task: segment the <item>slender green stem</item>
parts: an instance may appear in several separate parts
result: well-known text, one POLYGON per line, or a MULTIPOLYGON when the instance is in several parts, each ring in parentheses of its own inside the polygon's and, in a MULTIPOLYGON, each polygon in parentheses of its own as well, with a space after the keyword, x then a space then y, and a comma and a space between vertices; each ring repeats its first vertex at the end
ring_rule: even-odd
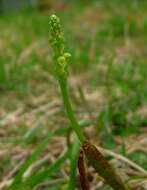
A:
POLYGON ((77 119, 72 108, 71 102, 69 98, 67 87, 67 80, 63 78, 60 78, 59 81, 61 91, 64 104, 66 111, 67 114, 69 119, 70 119, 73 130, 74 130, 78 137, 82 144, 84 142, 86 138, 85 137, 81 129, 77 119))

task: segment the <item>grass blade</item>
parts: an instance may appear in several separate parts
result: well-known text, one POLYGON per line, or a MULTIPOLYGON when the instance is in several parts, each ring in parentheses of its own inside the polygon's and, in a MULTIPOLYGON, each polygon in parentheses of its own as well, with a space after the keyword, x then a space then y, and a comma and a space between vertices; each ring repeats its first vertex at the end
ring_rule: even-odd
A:
POLYGON ((77 166, 78 160, 80 147, 80 143, 76 136, 75 135, 74 142, 72 145, 72 149, 70 157, 70 177, 68 187, 68 189, 73 190, 77 189, 76 188, 76 182, 77 166))
POLYGON ((36 160, 37 160, 37 159, 41 153, 48 144, 50 139, 56 135, 61 133, 61 135, 63 131, 64 133, 64 130, 60 129, 55 130, 57 131, 50 132, 46 138, 36 147, 32 154, 22 165, 19 170, 18 174, 16 175, 12 184, 10 187, 11 190, 14 190, 12 189, 16 190, 18 185, 22 182, 22 177, 23 175, 32 163, 36 160))
MULTIPOLYGON (((51 166, 45 170, 41 171, 37 173, 35 173, 30 176, 25 180, 24 184, 22 184, 23 188, 25 185, 25 187, 29 187, 31 189, 37 185, 47 180, 51 175, 59 170, 61 166, 69 156, 70 151, 69 150, 67 151, 56 161, 51 166)), ((21 187, 22 186, 18 187, 21 188, 21 187)))

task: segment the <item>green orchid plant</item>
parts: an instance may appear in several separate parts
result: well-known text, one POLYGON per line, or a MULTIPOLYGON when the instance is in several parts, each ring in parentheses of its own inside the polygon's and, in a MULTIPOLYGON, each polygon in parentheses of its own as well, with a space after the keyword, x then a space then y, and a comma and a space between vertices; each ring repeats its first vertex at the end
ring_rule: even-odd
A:
MULTIPOLYGON (((61 25, 60 20, 56 15, 51 15, 49 21, 50 34, 50 38, 49 40, 53 50, 54 56, 53 56, 55 68, 55 74, 57 79, 59 83, 60 88, 63 100, 66 113, 71 123, 72 128, 73 130, 76 134, 81 144, 81 148, 83 153, 88 160, 91 166, 93 166, 97 172, 106 182, 108 184, 115 190, 128 190, 130 189, 123 181, 113 168, 111 164, 107 161, 100 151, 97 148, 97 147, 87 140, 80 126, 77 118, 74 111, 73 110, 68 90, 68 62, 70 58, 70 53, 66 52, 64 47, 65 43, 64 35, 61 29, 61 25)), ((87 184, 87 189, 89 189, 88 185, 87 184)), ((81 185, 84 190, 84 186, 81 185)))

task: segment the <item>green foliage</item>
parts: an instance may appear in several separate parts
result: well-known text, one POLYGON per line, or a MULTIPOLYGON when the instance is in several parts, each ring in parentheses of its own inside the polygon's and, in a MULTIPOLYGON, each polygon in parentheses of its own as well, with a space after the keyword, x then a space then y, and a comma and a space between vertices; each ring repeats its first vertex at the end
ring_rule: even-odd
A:
POLYGON ((65 154, 55 161, 55 163, 54 163, 46 169, 42 171, 37 172, 37 173, 35 172, 25 180, 23 184, 18 188, 25 187, 28 189, 32 189, 33 188, 42 182, 46 181, 52 174, 57 172, 63 164, 68 157, 69 156, 69 152, 68 150, 65 154))
MULTIPOLYGON (((146 62, 146 46, 147 24, 146 13, 147 5, 146 1, 124 1, 116 0, 110 1, 105 0, 101 1, 87 1, 87 4, 73 1, 73 6, 67 10, 58 13, 64 22, 63 25, 67 41, 65 47, 72 55, 68 61, 67 56, 69 54, 64 54, 64 38, 61 30, 60 44, 61 54, 54 62, 58 67, 58 73, 68 76, 68 67, 69 63, 72 76, 76 74, 81 77, 85 74, 90 78, 89 82, 82 82, 78 79, 81 84, 92 91, 102 92, 106 101, 99 112, 99 106, 96 110, 91 109, 98 118, 96 131, 101 140, 101 143, 104 147, 119 151, 124 154, 126 148, 120 147, 124 150, 118 150, 113 136, 116 135, 121 138, 134 134, 139 135, 142 129, 147 126, 146 116, 138 111, 145 107, 147 102, 146 75, 147 71, 146 62)), ((36 92, 37 88, 45 84, 49 85, 49 82, 43 73, 48 73, 53 74, 53 68, 51 65, 50 49, 48 47, 48 14, 36 12, 32 10, 24 13, 5 16, 1 16, 0 21, 1 30, 0 45, 0 75, 1 107, 5 105, 10 112, 15 105, 15 100, 24 101, 27 108, 27 94, 38 95, 36 92)), ((19 143, 22 147, 33 146, 42 146, 42 145, 35 145, 42 141, 42 125, 27 132, 23 125, 18 126, 18 137, 7 137, 7 139, 1 139, 1 144, 8 144, 12 146, 19 143), (25 131, 26 135, 22 138, 25 131)), ((20 169, 14 176, 14 183, 17 179, 22 187, 25 179, 22 177, 29 167, 39 158, 41 153, 48 143, 47 143, 35 154, 34 158, 28 158, 29 162, 25 162, 20 169)), ((69 181, 47 189, 57 190, 61 188, 66 189, 70 183, 73 188, 76 184, 71 182, 72 176, 76 176, 75 165, 75 161, 73 165, 71 161, 75 159, 71 152, 69 157, 70 161, 71 175, 69 181)), ((145 168, 146 164, 145 155, 137 152, 130 155, 130 158, 145 168)), ((1 170, 1 176, 7 172, 11 166, 11 158, 7 155, 2 161, 0 168, 1 170)), ((42 169, 46 168, 45 173, 51 167, 46 165, 34 171, 36 175, 36 180, 42 169)), ((60 135, 66 136, 68 129, 64 129, 52 137, 60 135)), ((51 174, 47 181, 53 180, 51 174)), ((27 180, 32 181, 28 177, 25 181, 27 185, 27 180)), ((74 155, 78 152, 78 145, 74 155)), ((45 93, 44 87, 41 93, 45 93)), ((47 131, 46 125, 43 130, 47 131)), ((58 31, 61 26, 57 26, 58 31)), ((33 183, 38 186, 37 182, 33 183)), ((56 173, 56 169, 52 174, 56 173)))
MULTIPOLYGON (((23 163, 19 170, 18 174, 16 175, 12 184, 10 187, 10 189, 16 189, 14 190, 21 188, 19 187, 23 187, 23 179, 22 179, 24 174, 29 167, 30 166, 37 160, 42 152, 48 144, 50 139, 54 137, 54 136, 63 132, 64 131, 63 129, 59 129, 59 130, 52 132, 50 132, 46 138, 39 144, 36 147, 29 158, 23 163)), ((54 166, 52 166, 49 170, 50 171, 51 168, 51 172, 52 172, 52 167, 53 167, 54 170, 54 166)), ((45 174, 36 174, 38 176, 39 175, 41 176, 45 174)), ((55 163, 55 167, 56 169, 56 165, 55 163)), ((57 164, 58 166, 58 161, 57 164)), ((35 177, 37 178, 39 177, 35 177)), ((60 161, 59 162, 60 164, 60 161)), ((30 180, 30 177, 29 178, 30 180)))

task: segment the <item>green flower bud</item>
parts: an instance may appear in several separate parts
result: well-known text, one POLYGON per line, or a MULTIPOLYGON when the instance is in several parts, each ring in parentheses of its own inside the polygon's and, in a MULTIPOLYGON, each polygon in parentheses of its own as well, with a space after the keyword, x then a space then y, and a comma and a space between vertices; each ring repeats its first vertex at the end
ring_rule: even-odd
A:
POLYGON ((65 56, 63 55, 64 56, 60 56, 57 60, 58 64, 57 68, 58 66, 58 74, 60 74, 60 77, 62 75, 66 76, 67 72, 66 73, 67 68, 67 64, 65 56))
POLYGON ((64 56, 67 61, 71 56, 71 54, 69 53, 64 53, 64 56))
POLYGON ((55 68, 56 75, 60 77, 66 78, 67 76, 67 63, 68 59, 72 56, 68 53, 64 52, 64 37, 63 33, 61 29, 60 19, 55 15, 51 15, 49 20, 50 32, 50 42, 52 46, 54 52, 55 68))
POLYGON ((50 18, 49 23, 51 32, 56 32, 56 33, 60 32, 61 28, 60 23, 60 19, 55 15, 51 15, 50 18))
POLYGON ((61 56, 59 55, 63 54, 64 48, 64 36, 61 29, 60 19, 55 15, 51 15, 49 20, 50 34, 50 38, 49 40, 54 50, 56 56, 61 56))
POLYGON ((60 56, 57 60, 59 65, 62 67, 65 67, 66 61, 66 60, 64 56, 60 56))

